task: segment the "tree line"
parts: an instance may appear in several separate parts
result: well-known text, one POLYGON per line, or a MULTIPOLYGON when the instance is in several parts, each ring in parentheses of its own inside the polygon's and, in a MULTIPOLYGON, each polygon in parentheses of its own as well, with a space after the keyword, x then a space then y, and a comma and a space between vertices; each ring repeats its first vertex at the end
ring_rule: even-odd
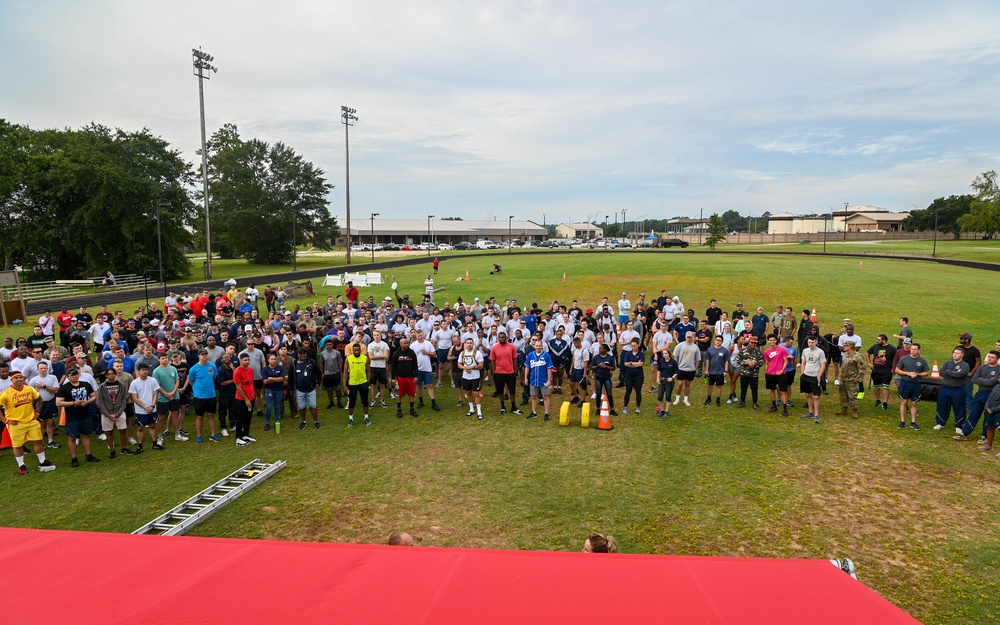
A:
MULTIPOLYGON (((199 167, 146 128, 134 132, 93 123, 78 129, 35 129, 0 119, 0 228, 0 255, 5 269, 22 266, 25 280, 97 277, 107 272, 158 275, 157 215, 159 219, 165 279, 187 278, 192 266, 184 250, 204 249, 204 215, 199 167)), ((282 263, 292 259, 293 225, 297 242, 328 250, 339 232, 326 198, 333 186, 327 183, 323 172, 285 144, 242 139, 235 125, 227 125, 213 134, 208 146, 209 197, 213 251, 224 258, 243 258, 256 263, 282 263)))

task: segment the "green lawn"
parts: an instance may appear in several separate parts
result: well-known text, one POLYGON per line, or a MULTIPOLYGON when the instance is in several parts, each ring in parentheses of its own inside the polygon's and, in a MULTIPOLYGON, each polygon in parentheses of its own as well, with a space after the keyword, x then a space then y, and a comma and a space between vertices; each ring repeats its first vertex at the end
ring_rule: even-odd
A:
MULTIPOLYGON (((935 245, 931 239, 892 240, 865 242, 847 242, 830 239, 827 244, 827 251, 833 253, 850 253, 927 256, 931 257, 935 245)), ((954 240, 949 235, 947 239, 939 238, 936 245, 936 258, 956 259, 995 263, 1000 263, 1000 240, 954 240)), ((752 244, 724 243, 719 246, 719 251, 734 250, 767 250, 821 253, 823 248, 822 235, 807 245, 797 243, 785 244, 752 244)))
MULTIPOLYGON (((251 264, 245 259, 213 259, 213 278, 218 279, 220 283, 230 277, 239 279, 244 277, 286 273, 292 271, 293 267, 291 263, 275 265, 267 265, 251 264)), ((315 270, 329 267, 338 268, 346 263, 345 258, 341 257, 330 257, 305 254, 300 254, 297 261, 297 270, 302 271, 315 270)), ((191 271, 187 277, 169 281, 169 285, 204 281, 203 266, 205 256, 203 255, 191 259, 191 271)), ((335 273, 333 268, 330 273, 335 273)))
MULTIPOLYGON (((0 461, 10 474, 0 482, 0 525, 128 532, 251 459, 287 460, 288 468, 196 529, 198 535, 352 542, 383 542, 394 529, 407 529, 425 545, 521 549, 577 550, 590 529, 614 534, 625 551, 644 553, 855 559, 862 582, 926 623, 986 623, 999 619, 996 576, 1000 547, 996 532, 1000 509, 1000 460, 952 440, 950 431, 933 432, 933 406, 921 408, 922 432, 895 429, 898 412, 876 410, 871 397, 864 399, 860 422, 834 416, 835 396, 824 397, 822 426, 800 418, 802 397, 789 418, 728 406, 703 408, 704 382, 696 380, 691 407, 676 407, 667 421, 654 418, 652 396, 645 394, 642 414, 618 417, 611 433, 580 429, 577 410, 571 428, 496 413, 497 403, 486 394, 486 421, 467 420, 450 387, 439 389, 444 412, 421 411, 421 418, 396 419, 388 409, 373 409, 374 427, 346 429, 344 410, 321 410, 324 429, 299 431, 287 423, 280 436, 262 432, 259 418, 252 429, 261 441, 250 447, 167 442, 167 450, 70 469, 65 448, 50 454, 61 465, 56 473, 18 478, 8 451, 0 461)), ((503 277, 489 276, 492 258, 442 257, 439 300, 516 295, 521 303, 579 300, 585 306, 627 290, 633 299, 642 289, 652 298, 664 287, 700 312, 714 296, 727 311, 737 300, 772 311, 777 304, 817 309, 821 324, 831 329, 850 316, 867 346, 876 333, 892 334, 899 315, 907 315, 928 360, 945 360, 959 332, 969 330, 981 348, 993 346, 995 321, 985 285, 996 282, 994 274, 917 262, 828 258, 811 259, 715 254, 673 254, 666 252, 545 256, 505 255, 503 277), (455 282, 469 270, 471 281, 455 282)), ((420 293, 429 265, 395 270, 401 290, 420 293)), ((362 296, 390 294, 386 285, 362 290, 362 296)), ((319 288, 316 300, 336 290, 319 288)))

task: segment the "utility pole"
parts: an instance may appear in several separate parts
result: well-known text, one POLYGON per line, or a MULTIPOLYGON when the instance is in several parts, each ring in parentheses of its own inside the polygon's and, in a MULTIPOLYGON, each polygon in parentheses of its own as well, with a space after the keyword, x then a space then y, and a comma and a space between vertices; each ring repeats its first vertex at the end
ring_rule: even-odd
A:
POLYGON ((374 221, 375 217, 379 216, 379 213, 371 213, 371 259, 373 264, 375 260, 375 244, 374 225, 374 221))
POLYGON ((198 77, 199 89, 200 117, 203 195, 203 201, 205 216, 205 236, 206 250, 205 279, 212 279, 212 264, 211 231, 209 209, 208 176, 207 169, 207 147, 203 81, 210 78, 208 71, 217 73, 217 68, 211 64, 215 57, 203 52, 199 49, 192 49, 194 74, 198 77))
POLYGON ((847 231, 848 229, 846 221, 847 217, 847 210, 850 202, 845 202, 844 205, 845 206, 844 211, 844 221, 843 219, 844 227, 843 226, 844 239, 845 243, 847 239, 847 231))
POLYGON ((161 208, 169 208, 169 203, 165 200, 156 200, 156 207, 157 232, 158 250, 158 257, 159 277, 161 285, 163 289, 164 298, 166 298, 167 294, 164 276, 162 253, 161 219, 161 208))

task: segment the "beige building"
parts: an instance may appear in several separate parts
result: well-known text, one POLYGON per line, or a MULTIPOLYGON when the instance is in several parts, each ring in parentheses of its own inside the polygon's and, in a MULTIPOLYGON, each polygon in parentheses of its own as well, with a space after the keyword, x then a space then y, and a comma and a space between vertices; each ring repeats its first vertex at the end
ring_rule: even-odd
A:
POLYGON ((807 234, 827 232, 842 232, 846 230, 852 232, 897 231, 901 229, 901 223, 910 213, 894 213, 882 208, 865 205, 858 205, 824 214, 806 215, 784 212, 770 215, 768 219, 768 234, 807 234))
POLYGON ((603 237, 603 229, 591 223, 560 223, 555 228, 556 238, 570 239, 574 238, 583 240, 601 238, 603 237))

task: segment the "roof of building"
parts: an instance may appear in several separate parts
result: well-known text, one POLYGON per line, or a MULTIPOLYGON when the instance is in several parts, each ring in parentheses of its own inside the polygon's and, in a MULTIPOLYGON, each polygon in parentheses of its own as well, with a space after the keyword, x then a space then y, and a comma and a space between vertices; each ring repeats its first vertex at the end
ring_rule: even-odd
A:
POLYGON ((859 218, 867 219, 878 222, 892 222, 901 221, 908 217, 910 213, 870 212, 860 212, 848 216, 846 219, 848 221, 859 218))
POLYGON ((574 229, 600 229, 603 227, 587 222, 581 222, 577 223, 560 223, 558 227, 566 227, 574 229))
MULTIPOLYGON (((517 234, 543 235, 547 233, 546 228, 532 221, 513 221, 508 224, 508 220, 430 220, 430 231, 437 235, 474 236, 505 235, 509 232, 517 234)), ((428 233, 428 219, 387 219, 375 218, 374 223, 375 236, 419 235, 428 233)), ((372 222, 362 215, 358 220, 352 220, 351 236, 372 234, 372 222)))

